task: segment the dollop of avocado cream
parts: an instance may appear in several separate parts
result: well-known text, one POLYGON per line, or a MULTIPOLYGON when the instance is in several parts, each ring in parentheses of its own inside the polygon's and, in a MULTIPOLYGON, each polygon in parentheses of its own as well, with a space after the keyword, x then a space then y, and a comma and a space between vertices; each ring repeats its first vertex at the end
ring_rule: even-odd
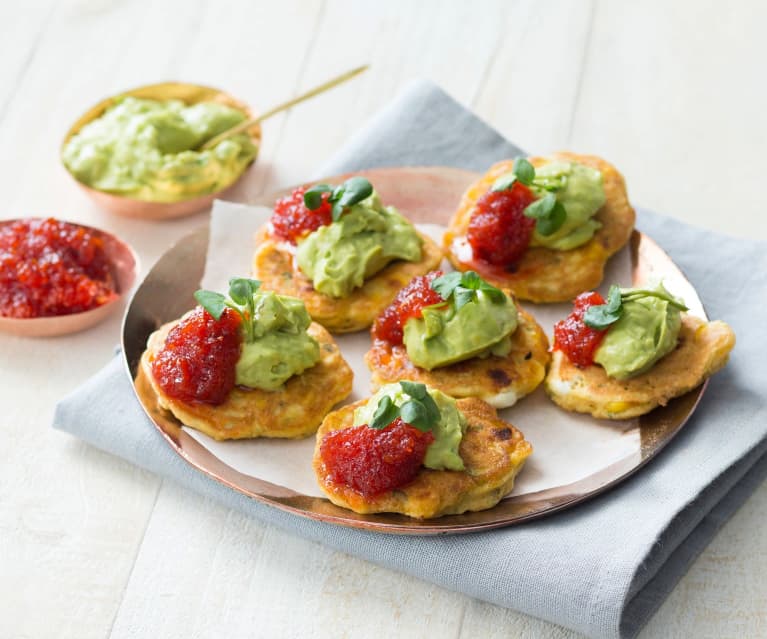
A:
POLYGON ((547 188, 553 188, 558 202, 562 204, 566 212, 565 221, 557 231, 546 237, 535 230, 531 239, 530 246, 540 246, 558 250, 571 250, 589 241, 602 224, 592 218, 604 204, 606 200, 600 171, 575 162, 564 162, 554 161, 535 169, 535 180, 532 187, 538 196, 546 195, 547 188))
POLYGON ((173 202, 217 191, 233 183, 258 153, 258 148, 246 134, 239 134, 222 141, 211 150, 197 151, 192 150, 209 139, 245 120, 245 114, 236 109, 214 102, 203 102, 188 106, 179 100, 160 101, 130 97, 124 97, 102 115, 85 126, 67 142, 62 153, 62 160, 71 173, 81 182, 96 189, 146 201, 173 202))
MULTIPOLYGON (((467 283, 475 281, 475 287, 484 286, 491 290, 465 288, 459 283, 454 286, 445 303, 423 308, 421 318, 411 318, 404 324, 403 339, 410 360, 419 367, 429 370, 475 357, 482 357, 491 355, 506 356, 511 350, 511 334, 516 330, 518 323, 518 312, 513 300, 501 291, 490 286, 472 272, 461 274, 459 282, 467 283), (457 304, 455 291, 461 289, 469 294, 469 301, 457 304)), ((434 281, 432 287, 440 291, 439 281, 457 275, 451 273, 434 281)))
POLYGON ((320 360, 320 350, 317 341, 305 332, 311 323, 311 319, 302 301, 296 298, 278 295, 268 291, 254 293, 254 312, 253 317, 254 341, 243 340, 241 354, 236 366, 236 384, 271 391, 279 389, 288 379, 315 365, 320 360))
POLYGON ((501 305, 490 300, 486 293, 479 290, 476 301, 468 303, 458 310, 452 305, 423 308, 423 318, 409 318, 404 327, 403 340, 410 360, 419 367, 429 370, 468 359, 472 357, 493 355, 506 356, 511 350, 510 336, 516 329, 518 322, 517 308, 509 297, 501 305))
MULTIPOLYGON (((451 470, 460 471, 465 469, 464 464, 459 454, 459 446, 467 426, 467 421, 463 414, 458 410, 454 399, 438 390, 427 387, 427 391, 436 404, 440 412, 439 420, 431 426, 431 431, 435 439, 427 448, 423 465, 428 468, 438 470, 451 470)), ((400 383, 392 383, 381 387, 369 400, 366 404, 356 409, 354 415, 354 425, 370 424, 381 397, 388 395, 397 407, 401 406, 410 399, 409 395, 403 391, 400 383)))
POLYGON ((348 296, 354 289, 363 285, 364 281, 377 273, 395 259, 419 261, 422 254, 422 241, 412 225, 392 207, 383 207, 375 190, 370 196, 348 208, 337 220, 312 232, 298 244, 296 257, 299 268, 312 282, 317 291, 336 298, 348 296))
MULTIPOLYGON (((681 324, 681 311, 667 301, 657 297, 646 296, 630 301, 624 302, 621 316, 608 330, 602 342, 595 352, 594 361, 603 366, 608 376, 618 379, 628 379, 648 371, 659 360, 673 350, 676 346, 681 324)), ((654 290, 666 295, 671 296, 661 283, 654 290)), ((623 293, 633 289, 621 289, 623 293)))

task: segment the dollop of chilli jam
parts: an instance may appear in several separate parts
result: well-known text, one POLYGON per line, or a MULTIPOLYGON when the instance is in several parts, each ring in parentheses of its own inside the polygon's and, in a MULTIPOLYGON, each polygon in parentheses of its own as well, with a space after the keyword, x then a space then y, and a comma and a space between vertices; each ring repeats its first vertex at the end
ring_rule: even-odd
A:
POLYGON ((432 281, 443 275, 443 271, 437 270, 424 275, 416 277, 398 293, 393 301, 377 318, 371 330, 374 339, 386 341, 393 345, 401 345, 403 341, 403 334, 404 326, 409 318, 422 318, 422 308, 445 301, 431 286, 432 281))
POLYGON ((90 310, 111 301, 116 295, 112 266, 106 253, 103 238, 97 231, 51 218, 42 220, 28 219, 0 226, 0 317, 29 318, 65 315, 90 310))
POLYGON ((401 417, 397 417, 393 422, 383 429, 374 429, 365 424, 331 432, 324 437, 320 445, 320 455, 329 479, 335 484, 348 487, 366 497, 373 497, 388 491, 403 487, 412 482, 420 472, 428 446, 434 441, 434 435, 429 431, 424 432, 403 421, 401 417))
POLYGON ((586 325, 583 320, 584 315, 590 307, 606 304, 604 298, 598 292, 585 292, 575 298, 573 311, 565 318, 554 325, 554 342, 553 349, 562 351, 572 363, 579 367, 588 367, 594 363, 594 353, 601 343, 607 331, 594 329, 586 325))
POLYGON ((303 237, 323 226, 328 225, 332 222, 332 208, 328 200, 330 193, 322 194, 322 203, 317 209, 311 210, 305 206, 304 195, 308 187, 299 187, 289 195, 276 201, 273 214, 270 220, 273 234, 277 237, 294 245, 303 237))
POLYGON ((201 402, 217 406, 224 402, 235 385, 235 371, 241 348, 242 338, 240 328, 241 318, 234 310, 226 308, 218 321, 199 305, 170 330, 163 347, 151 363, 153 377, 165 394, 172 398, 187 402, 201 402))
POLYGON ((537 220, 524 215, 525 209, 536 200, 536 196, 532 190, 520 182, 515 182, 508 190, 491 190, 484 194, 477 202, 469 223, 467 239, 472 248, 474 257, 496 266, 511 266, 520 260, 530 243, 537 220))

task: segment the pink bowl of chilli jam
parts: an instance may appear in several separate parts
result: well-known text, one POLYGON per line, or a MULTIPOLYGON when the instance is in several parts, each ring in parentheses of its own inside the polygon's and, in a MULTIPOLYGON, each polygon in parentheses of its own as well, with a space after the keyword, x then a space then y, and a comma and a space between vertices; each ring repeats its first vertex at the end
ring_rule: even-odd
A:
POLYGON ((25 218, 0 221, 0 330, 23 336, 53 336, 76 332, 94 325, 102 320, 118 306, 117 302, 132 286, 135 280, 138 263, 135 253, 128 245, 109 233, 90 227, 50 218, 25 218))

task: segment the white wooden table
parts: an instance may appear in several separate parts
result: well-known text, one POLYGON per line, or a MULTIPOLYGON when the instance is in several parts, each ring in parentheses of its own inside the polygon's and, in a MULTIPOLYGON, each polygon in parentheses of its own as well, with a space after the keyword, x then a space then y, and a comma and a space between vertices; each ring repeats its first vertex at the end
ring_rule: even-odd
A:
MULTIPOLYGON (((527 150, 542 151, 566 148, 603 155, 624 171, 633 201, 695 224, 744 237, 767 237, 763 185, 767 139, 765 78, 767 6, 764 2, 654 2, 560 1, 409 2, 176 0, 172 2, 30 0, 0 3, 0 168, 4 195, 0 218, 49 214, 112 229, 140 252, 144 272, 176 238, 205 222, 206 214, 162 224, 118 219, 96 209, 70 182, 57 160, 60 141, 70 122, 97 99, 137 85, 174 78, 222 87, 262 110, 353 65, 369 62, 373 69, 355 82, 267 123, 261 158, 238 196, 245 200, 265 190, 301 181, 411 78, 429 76, 527 150)), ((48 428, 56 400, 79 385, 107 361, 118 338, 119 316, 84 334, 58 339, 30 340, 0 335, 0 637, 344 637, 398 636, 483 637, 570 637, 570 631, 355 560, 229 511, 48 428)), ((767 486, 762 486, 708 547, 644 631, 641 637, 767 637, 767 536, 767 486)))

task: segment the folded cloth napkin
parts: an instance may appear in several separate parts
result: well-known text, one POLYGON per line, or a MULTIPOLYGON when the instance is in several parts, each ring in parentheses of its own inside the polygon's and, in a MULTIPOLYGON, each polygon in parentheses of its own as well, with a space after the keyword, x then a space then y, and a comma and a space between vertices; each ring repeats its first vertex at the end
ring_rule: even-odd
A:
MULTIPOLYGON (((737 332, 738 344, 727 367, 713 378, 696 413, 669 447, 640 472, 608 493, 567 511, 522 525, 475 534, 421 537, 387 535, 324 524, 285 513, 248 498, 202 475, 173 452, 141 411, 119 357, 58 405, 53 426, 269 523, 340 550, 469 595, 560 624, 593 637, 634 637, 696 556, 767 473, 767 411, 762 394, 767 382, 763 343, 767 289, 767 243, 734 239, 692 227, 646 211, 639 211, 638 227, 661 244, 694 283, 711 317, 725 319, 737 332)), ((318 176, 389 165, 448 165, 481 170, 496 160, 517 155, 519 150, 429 82, 417 82, 386 108, 338 155, 318 172, 318 176)))

